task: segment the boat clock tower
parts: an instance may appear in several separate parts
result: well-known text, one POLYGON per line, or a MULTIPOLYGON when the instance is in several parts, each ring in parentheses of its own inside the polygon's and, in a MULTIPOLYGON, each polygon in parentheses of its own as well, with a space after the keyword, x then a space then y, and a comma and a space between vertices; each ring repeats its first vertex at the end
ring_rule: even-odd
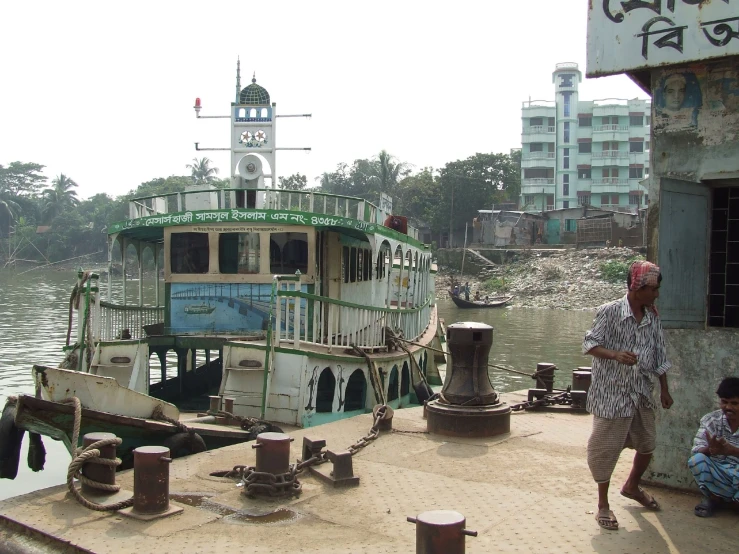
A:
POLYGON ((250 84, 241 90, 240 61, 237 61, 237 68, 235 101, 232 105, 231 114, 232 129, 231 136, 231 184, 232 188, 257 189, 265 189, 265 178, 270 178, 272 188, 277 188, 276 178, 275 119, 276 103, 270 104, 270 95, 265 88, 257 84, 254 75, 250 84))

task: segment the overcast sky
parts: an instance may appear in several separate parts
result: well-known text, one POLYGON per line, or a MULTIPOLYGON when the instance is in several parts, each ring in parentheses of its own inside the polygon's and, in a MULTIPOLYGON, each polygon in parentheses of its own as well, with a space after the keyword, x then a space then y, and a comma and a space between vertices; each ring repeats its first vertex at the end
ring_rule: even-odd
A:
MULTIPOLYGON (((3 79, 0 88, 0 165, 16 161, 41 163, 49 179, 63 172, 78 183, 82 198, 101 192, 120 195, 150 179, 190 173, 185 167, 195 156, 207 155, 226 177, 229 170, 229 152, 195 152, 194 141, 205 147, 229 147, 228 120, 196 120, 192 107, 197 96, 203 101, 202 115, 227 115, 235 94, 236 58, 241 57, 243 87, 255 71, 258 83, 267 89, 280 114, 313 113, 312 119, 279 119, 279 147, 312 147, 312 152, 279 152, 278 175, 305 173, 311 182, 324 171, 332 171, 338 163, 371 156, 384 149, 417 168, 436 166, 480 152, 506 152, 520 145, 522 100, 553 99, 552 72, 557 62, 574 61, 585 67, 587 0, 469 0, 217 1, 131 1, 125 2, 20 0, 3 2, 0 59, 3 79)), ((625 75, 582 81, 580 99, 646 97, 625 75)))

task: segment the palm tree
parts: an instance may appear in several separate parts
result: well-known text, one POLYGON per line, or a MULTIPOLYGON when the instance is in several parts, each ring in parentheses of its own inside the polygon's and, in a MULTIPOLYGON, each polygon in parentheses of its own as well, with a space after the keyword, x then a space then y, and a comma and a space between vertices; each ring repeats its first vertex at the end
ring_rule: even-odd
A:
POLYGON ((395 158, 384 149, 378 155, 375 164, 375 175, 379 182, 380 192, 389 193, 394 189, 397 184, 400 177, 406 175, 409 169, 406 163, 402 162, 397 162, 395 158))
POLYGON ((7 235, 9 232, 12 225, 21 211, 21 207, 14 199, 12 194, 7 191, 2 191, 0 194, 0 226, 1 224, 0 230, 2 235, 7 235))
POLYGON ((42 215, 46 223, 51 223, 52 220, 67 208, 75 206, 80 202, 75 189, 79 184, 63 174, 61 174, 52 180, 52 188, 43 190, 44 201, 42 211, 42 215))
POLYGON ((199 160, 197 158, 193 158, 193 164, 187 164, 186 167, 191 170, 191 175, 194 182, 199 185, 206 184, 215 179, 215 175, 219 172, 218 168, 212 167, 209 165, 213 162, 206 157, 204 157, 199 160))

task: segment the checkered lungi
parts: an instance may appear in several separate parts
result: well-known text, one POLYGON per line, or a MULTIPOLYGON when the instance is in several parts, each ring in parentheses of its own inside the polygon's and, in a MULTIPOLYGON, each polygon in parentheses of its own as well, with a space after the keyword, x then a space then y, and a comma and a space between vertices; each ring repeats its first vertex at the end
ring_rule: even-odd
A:
POLYGON ((700 453, 696 453, 688 460, 688 466, 692 473, 698 486, 704 495, 713 495, 728 501, 739 502, 739 465, 724 458, 714 457, 700 453))
POLYGON ((587 446, 587 458, 591 473, 596 483, 604 483, 609 481, 623 448, 633 448, 641 454, 652 454, 656 446, 656 438, 655 417, 653 409, 640 406, 632 417, 616 418, 610 419, 594 416, 592 432, 587 446))

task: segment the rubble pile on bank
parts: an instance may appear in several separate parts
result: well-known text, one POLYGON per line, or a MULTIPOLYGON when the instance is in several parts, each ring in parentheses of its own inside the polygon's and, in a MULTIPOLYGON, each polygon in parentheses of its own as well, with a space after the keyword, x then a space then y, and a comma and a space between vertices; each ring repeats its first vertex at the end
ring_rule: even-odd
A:
MULTIPOLYGON (((602 304, 616 299, 625 294, 626 282, 610 282, 602 276, 602 263, 612 261, 626 263, 642 255, 630 248, 603 248, 605 249, 546 251, 529 250, 521 253, 517 260, 505 265, 491 265, 476 276, 463 276, 462 283, 469 281, 472 295, 479 289, 482 294, 498 294, 515 295, 510 305, 517 307, 526 307, 564 309, 592 309, 602 304)), ((437 278, 437 294, 441 297, 447 296, 452 272, 443 269, 437 278)))

